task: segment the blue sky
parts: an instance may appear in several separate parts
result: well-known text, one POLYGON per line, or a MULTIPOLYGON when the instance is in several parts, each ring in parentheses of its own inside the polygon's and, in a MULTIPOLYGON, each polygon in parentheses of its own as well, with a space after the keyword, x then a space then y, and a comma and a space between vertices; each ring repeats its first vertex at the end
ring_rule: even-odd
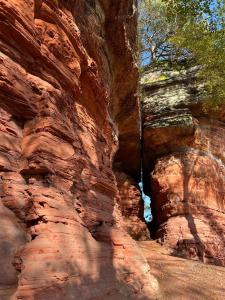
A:
POLYGON ((140 187, 142 194, 142 199, 143 199, 145 204, 144 217, 146 221, 146 222, 150 222, 152 219, 151 209, 149 209, 151 201, 150 197, 144 194, 143 187, 143 183, 141 182, 140 181, 139 186, 140 187))
MULTIPOLYGON (((147 51, 146 51, 142 54, 141 55, 141 65, 143 66, 147 65, 151 62, 150 53, 147 51)), ((218 0, 212 0, 210 5, 211 11, 214 11, 215 12, 214 16, 212 20, 216 20, 217 17, 218 19, 218 15, 216 13, 216 9, 218 6, 218 0)), ((207 17, 206 15, 205 17, 207 17)))

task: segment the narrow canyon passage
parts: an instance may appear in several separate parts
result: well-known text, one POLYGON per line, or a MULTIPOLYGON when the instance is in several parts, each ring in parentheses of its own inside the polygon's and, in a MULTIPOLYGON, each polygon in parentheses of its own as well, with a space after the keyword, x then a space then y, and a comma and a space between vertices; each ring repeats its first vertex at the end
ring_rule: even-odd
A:
MULTIPOLYGON (((203 112, 197 88, 194 84, 194 70, 187 70, 180 74, 168 74, 159 83, 157 78, 164 70, 151 70, 141 75, 141 106, 138 91, 139 71, 137 61, 137 0, 0 0, 0 229, 0 300, 146 300, 167 299, 167 287, 162 287, 164 274, 173 280, 171 273, 182 260, 189 271, 199 263, 175 258, 170 254, 211 264, 224 265, 224 194, 224 143, 224 112, 210 117, 203 112), (145 195, 151 196, 153 222, 148 226, 144 219, 143 194, 139 185, 141 181, 145 195), (161 257, 166 257, 163 263, 164 270, 159 273, 161 257), (168 267, 174 263, 174 269, 168 267), (140 143, 140 126, 142 130, 140 143)), ((221 267, 213 267, 212 272, 218 280, 225 277, 221 267)), ((198 274, 199 287, 206 285, 208 281, 201 281, 198 274)), ((219 298, 225 291, 217 284, 219 298)), ((175 292, 173 287, 171 299, 180 299, 175 292)), ((208 266, 200 264, 205 271, 208 266)))

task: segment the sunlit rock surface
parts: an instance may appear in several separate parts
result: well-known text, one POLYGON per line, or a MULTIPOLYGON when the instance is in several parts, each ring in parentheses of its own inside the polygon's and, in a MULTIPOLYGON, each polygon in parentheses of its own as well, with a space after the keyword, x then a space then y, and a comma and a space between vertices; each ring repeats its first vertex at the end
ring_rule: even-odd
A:
POLYGON ((0 179, 1 210, 0 259, 1 264, 0 283, 0 299, 48 300, 101 299, 157 299, 157 282, 150 272, 149 266, 133 240, 122 228, 121 215, 117 203, 119 195, 112 165, 115 154, 120 144, 115 160, 116 164, 131 174, 136 174, 139 167, 139 112, 136 91, 138 77, 135 54, 136 40, 136 13, 135 1, 129 0, 102 1, 78 0, 0 0, 0 179))
POLYGON ((217 112, 205 112, 203 107, 204 101, 201 84, 196 85, 196 68, 186 70, 180 71, 156 70, 144 73, 142 79, 143 101, 143 125, 145 186, 151 194, 153 219, 152 230, 155 238, 172 249, 174 254, 219 265, 225 265, 225 143, 225 118, 223 109, 217 112))
POLYGON ((165 247, 160 245, 154 241, 138 242, 142 252, 151 266, 151 271, 159 281, 160 291, 160 295, 158 299, 163 300, 216 300, 223 300, 225 297, 225 288, 224 284, 225 280, 225 267, 209 265, 200 262, 182 258, 171 255, 170 250, 165 247))

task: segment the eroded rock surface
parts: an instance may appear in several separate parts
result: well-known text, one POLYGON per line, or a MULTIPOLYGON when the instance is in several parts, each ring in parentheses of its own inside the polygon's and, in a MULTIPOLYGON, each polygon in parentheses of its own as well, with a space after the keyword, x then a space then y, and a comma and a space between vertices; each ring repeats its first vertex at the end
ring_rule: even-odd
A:
POLYGON ((204 100, 202 94, 202 87, 196 84, 196 68, 182 71, 169 71, 163 70, 145 73, 142 79, 144 96, 143 97, 144 155, 145 186, 151 187, 150 191, 152 199, 153 219, 152 229, 156 238, 174 250, 174 254, 207 262, 220 265, 225 265, 225 166, 225 125, 224 110, 216 112, 205 112, 203 108, 204 100))
POLYGON ((139 164, 139 143, 138 104, 135 96, 137 81, 137 67, 135 62, 136 30, 136 10, 135 1, 39 0, 0 0, 0 160, 1 210, 1 249, 1 272, 5 272, 8 276, 1 276, 0 299, 46 300, 105 299, 155 299, 157 292, 157 281, 151 276, 149 267, 135 243, 122 228, 120 212, 116 204, 119 195, 112 167, 113 159, 120 140, 120 151, 117 155, 116 162, 118 166, 127 165, 127 172, 136 172, 139 164), (128 136, 132 142, 126 144, 127 155, 122 151, 128 136))
POLYGON ((115 172, 120 197, 118 199, 119 210, 121 211, 122 217, 122 221, 124 225, 125 230, 136 240, 146 240, 150 239, 150 234, 144 219, 144 202, 141 197, 141 193, 140 189, 135 181, 131 177, 126 174, 122 172, 115 172))

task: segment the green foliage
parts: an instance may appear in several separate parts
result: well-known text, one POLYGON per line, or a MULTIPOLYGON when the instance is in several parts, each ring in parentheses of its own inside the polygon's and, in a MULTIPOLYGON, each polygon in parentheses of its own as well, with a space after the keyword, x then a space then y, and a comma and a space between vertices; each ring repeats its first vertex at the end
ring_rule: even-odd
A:
POLYGON ((182 68, 184 60, 187 66, 192 64, 201 66, 200 79, 205 83, 205 96, 207 99, 207 106, 217 109, 221 105, 225 105, 225 0, 142 0, 140 7, 139 29, 140 43, 141 59, 146 59, 146 51, 149 52, 149 65, 141 67, 144 72, 146 68, 158 66, 172 68, 182 68))
POLYGON ((208 100, 208 106, 212 107, 217 109, 221 104, 225 104, 225 20, 225 0, 215 0, 212 6, 212 1, 204 0, 170 0, 165 2, 167 7, 167 15, 168 19, 176 19, 177 25, 177 31, 174 36, 170 37, 170 41, 174 43, 179 47, 185 49, 191 53, 195 63, 201 66, 200 76, 205 83, 205 95, 208 100))
POLYGON ((139 44, 141 56, 141 60, 145 65, 147 60, 150 64, 159 62, 165 60, 171 61, 175 60, 178 52, 177 47, 173 43, 169 42, 169 39, 173 34, 175 30, 175 23, 170 18, 170 21, 167 17, 166 7, 161 0, 141 0, 139 7, 139 44))
POLYGON ((181 23, 185 23, 186 22, 200 17, 200 18, 204 15, 208 15, 211 13, 210 8, 210 3, 213 1, 209 0, 163 0, 164 3, 167 7, 167 17, 172 18, 176 17, 181 23))

